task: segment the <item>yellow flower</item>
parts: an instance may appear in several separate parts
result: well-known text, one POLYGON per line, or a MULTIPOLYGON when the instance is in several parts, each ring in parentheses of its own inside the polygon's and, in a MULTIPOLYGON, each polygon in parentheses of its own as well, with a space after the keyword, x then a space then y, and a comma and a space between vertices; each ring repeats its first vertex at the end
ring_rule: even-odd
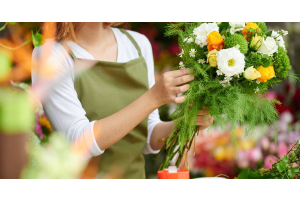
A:
POLYGON ((254 50, 258 50, 262 44, 262 37, 257 35, 256 35, 251 38, 249 47, 254 50))
POLYGON ((45 117, 41 116, 39 119, 39 121, 41 125, 46 127, 51 133, 52 131, 52 129, 50 123, 45 117))
POLYGON ((222 36, 221 36, 219 32, 215 31, 211 32, 207 37, 207 39, 208 47, 207 45, 208 51, 211 51, 215 49, 220 50, 223 48, 224 44, 224 40, 222 36))
POLYGON ((268 66, 270 67, 266 68, 262 66, 260 66, 257 70, 260 72, 261 76, 261 77, 257 79, 258 81, 262 82, 266 82, 274 77, 275 77, 275 73, 274 68, 273 66, 268 66))
POLYGON ((252 34, 256 32, 257 32, 257 28, 259 33, 260 31, 261 33, 261 30, 257 24, 252 22, 248 22, 244 29, 243 28, 242 34, 244 35, 245 39, 249 40, 252 34), (248 30, 250 29, 252 28, 254 32, 249 32, 248 30), (248 32, 248 36, 247 34, 248 32))
POLYGON ((249 80, 254 80, 261 77, 261 76, 260 72, 256 70, 252 65, 251 67, 247 68, 244 73, 244 77, 249 80))
POLYGON ((210 51, 207 56, 207 61, 210 65, 212 67, 216 67, 217 65, 217 58, 218 52, 215 48, 214 50, 210 51))

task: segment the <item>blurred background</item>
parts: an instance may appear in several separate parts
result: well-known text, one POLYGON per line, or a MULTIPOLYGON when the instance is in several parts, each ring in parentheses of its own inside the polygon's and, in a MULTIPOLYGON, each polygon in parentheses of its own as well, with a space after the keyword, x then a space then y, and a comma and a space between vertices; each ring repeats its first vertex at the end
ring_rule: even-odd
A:
MULTIPOLYGON (((67 141, 58 134, 52 132, 51 126, 44 113, 41 105, 37 102, 31 88, 31 56, 33 48, 43 43, 44 38, 51 37, 51 31, 40 31, 42 23, 10 23, 0 22, 0 178, 90 178, 97 177, 96 169, 86 164, 67 141)), ((235 131, 238 141, 238 149, 234 150, 229 130, 222 131, 216 127, 208 131, 200 132, 195 143, 180 167, 190 170, 192 178, 218 175, 223 173, 233 179, 242 170, 249 167, 254 168, 270 168, 276 157, 284 156, 290 148, 290 143, 300 139, 300 85, 285 81, 272 89, 265 95, 271 99, 277 98, 282 104, 276 107, 280 115, 278 123, 279 133, 276 142, 274 138, 274 132, 275 126, 265 127, 256 127, 254 135, 245 137, 244 127, 240 126, 235 131)), ((155 66, 155 78, 159 79, 162 74, 177 66, 180 60, 177 55, 180 51, 176 37, 164 37, 166 23, 124 23, 121 28, 133 30, 145 35, 150 41, 152 46, 155 66)), ((294 73, 300 74, 300 23, 282 22, 271 22, 266 25, 272 30, 286 30, 290 33, 284 38, 293 68, 294 73)), ((147 178, 157 178, 156 172, 164 158, 164 153, 155 160, 155 155, 145 155, 147 178)), ((166 121, 170 120, 170 115, 177 106, 170 103, 159 108, 161 120, 166 121)))

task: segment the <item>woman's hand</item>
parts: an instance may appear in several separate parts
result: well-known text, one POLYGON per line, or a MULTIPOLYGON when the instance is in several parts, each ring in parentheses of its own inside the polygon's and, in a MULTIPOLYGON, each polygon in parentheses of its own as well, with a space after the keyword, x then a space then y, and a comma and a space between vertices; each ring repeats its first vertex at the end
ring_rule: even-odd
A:
POLYGON ((199 130, 203 130, 210 126, 213 123, 214 119, 211 115, 210 116, 209 110, 205 109, 203 110, 199 110, 196 120, 196 125, 199 126, 199 130))
POLYGON ((159 107, 165 104, 172 103, 181 103, 185 101, 186 96, 183 96, 177 97, 177 93, 178 94, 185 92, 189 89, 189 84, 185 84, 195 79, 194 78, 190 73, 188 68, 179 70, 166 72, 162 76, 156 83, 149 91, 151 90, 153 96, 155 101, 156 101, 156 106, 159 107))

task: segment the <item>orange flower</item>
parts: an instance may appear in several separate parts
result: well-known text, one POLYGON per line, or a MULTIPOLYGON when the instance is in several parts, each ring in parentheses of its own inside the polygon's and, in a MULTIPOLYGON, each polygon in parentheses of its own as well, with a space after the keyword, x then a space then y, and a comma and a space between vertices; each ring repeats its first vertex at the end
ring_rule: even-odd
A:
POLYGON ((274 77, 275 77, 275 73, 274 68, 273 66, 268 66, 270 67, 266 68, 262 66, 260 66, 257 70, 260 72, 261 76, 261 77, 257 79, 258 81, 262 82, 266 82, 274 77))
POLYGON ((224 47, 224 40, 222 36, 216 31, 214 31, 210 33, 207 37, 208 46, 206 47, 208 47, 208 51, 215 50, 213 49, 220 50, 224 47))
POLYGON ((261 33, 261 30, 257 24, 252 22, 248 22, 244 29, 243 28, 242 34, 243 34, 245 39, 249 40, 250 39, 252 34, 257 32, 257 28, 259 33, 260 31, 261 33), (252 28, 253 30, 253 32, 249 32, 248 30, 252 28), (248 33, 249 35, 246 34, 248 33))

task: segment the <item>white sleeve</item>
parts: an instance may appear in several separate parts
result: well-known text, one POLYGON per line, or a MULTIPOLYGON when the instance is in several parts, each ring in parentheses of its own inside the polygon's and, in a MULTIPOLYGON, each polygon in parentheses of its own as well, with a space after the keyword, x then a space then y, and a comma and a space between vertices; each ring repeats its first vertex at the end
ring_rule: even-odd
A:
MULTIPOLYGON (((154 67, 153 55, 150 41, 148 40, 146 36, 139 34, 140 37, 135 37, 141 49, 142 54, 146 62, 148 73, 148 79, 149 89, 155 84, 154 67)), ((154 128, 157 124, 162 122, 160 119, 158 109, 155 109, 148 117, 148 129, 147 142, 142 152, 144 154, 156 154, 160 151, 158 150, 156 151, 151 148, 150 143, 150 139, 154 128)), ((133 37, 135 36, 133 33, 133 37)), ((131 30, 130 33, 132 33, 131 30)))
MULTIPOLYGON (((52 86, 49 91, 47 96, 42 103, 47 117, 53 129, 62 133, 65 134, 69 141, 73 142, 76 146, 80 141, 84 141, 85 150, 88 158, 94 156, 100 155, 104 152, 98 146, 94 137, 93 130, 94 121, 90 122, 86 116, 86 113, 81 104, 77 96, 77 93, 74 87, 74 63, 72 58, 67 53, 63 46, 58 43, 52 42, 50 49, 51 53, 47 60, 51 63, 54 70, 52 73, 57 74, 59 78, 51 78, 46 82, 52 86)), ((43 66, 39 66, 41 69, 34 67, 32 73, 32 82, 33 88, 37 87, 37 88, 41 87, 40 83, 45 83, 45 78, 38 75, 37 70, 40 72, 43 70, 43 66)), ((42 47, 35 48, 32 56, 34 64, 38 59, 44 47, 45 49, 49 43, 46 42, 42 47)))

